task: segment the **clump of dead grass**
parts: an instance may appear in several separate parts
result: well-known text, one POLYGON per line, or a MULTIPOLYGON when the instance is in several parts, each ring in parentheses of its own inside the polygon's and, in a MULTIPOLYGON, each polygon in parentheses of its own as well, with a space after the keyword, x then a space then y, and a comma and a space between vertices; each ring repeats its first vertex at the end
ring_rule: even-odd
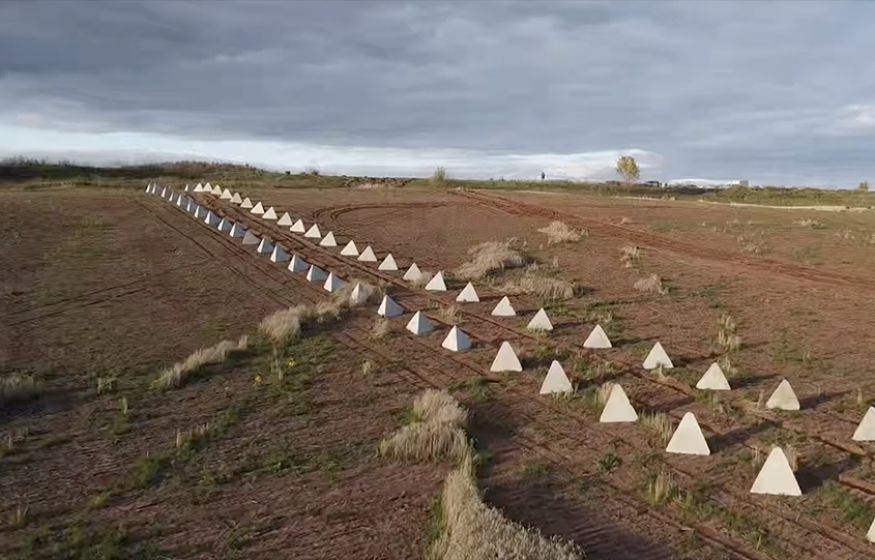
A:
POLYGON ((635 289, 644 293, 651 293, 661 295, 665 295, 668 293, 668 289, 664 285, 663 281, 659 275, 654 273, 638 280, 634 284, 635 289))
POLYGON ((390 322, 386 319, 381 317, 377 318, 372 326, 370 333, 370 337, 377 340, 385 338, 388 334, 390 329, 390 322))
POLYGON ((548 226, 538 229, 538 231, 545 234, 548 240, 548 246, 568 242, 577 242, 583 237, 587 235, 586 230, 575 230, 562 221, 552 221, 548 226))
POLYGON ((740 349, 742 344, 742 339, 736 332, 736 323, 730 314, 722 314, 718 321, 718 336, 717 338, 718 344, 725 352, 729 353, 734 352, 740 349))
POLYGON ((30 399, 37 395, 40 391, 40 387, 33 376, 19 373, 14 373, 0 378, 0 405, 10 404, 14 402, 22 402, 30 399))
POLYGON ((298 305, 277 311, 265 317, 259 324, 259 332, 275 344, 281 344, 297 338, 304 327, 313 323, 323 323, 339 319, 349 307, 362 304, 380 297, 381 289, 361 282, 364 298, 354 302, 351 298, 354 283, 348 282, 343 289, 333 293, 329 299, 321 301, 314 305, 298 305))
POLYGON ((634 264, 638 262, 640 258, 641 252, 640 248, 637 246, 624 246, 620 251, 621 254, 620 259, 626 268, 631 268, 634 264))
POLYGON ((510 268, 525 266, 526 260, 522 254, 512 247, 514 240, 506 241, 492 241, 481 243, 470 248, 467 253, 471 258, 456 269, 455 276, 464 280, 474 280, 481 279, 498 271, 510 268))
POLYGON ((654 412, 652 413, 643 413, 640 417, 641 423, 655 432, 659 440, 662 444, 667 444, 673 435, 673 424, 670 418, 667 414, 660 412, 654 412))
POLYGON ((414 401, 413 407, 414 421, 398 430, 391 436, 380 443, 379 450, 382 456, 413 462, 437 462, 448 461, 459 464, 469 452, 470 448, 464 429, 467 422, 467 413, 446 391, 427 390, 414 401))
POLYGON ((455 304, 450 304, 437 307, 436 314, 439 319, 445 323, 453 325, 460 325, 462 321, 462 317, 461 308, 455 304))
POLYGON ((223 362, 231 352, 247 350, 248 344, 248 336, 243 335, 236 341, 224 340, 211 347, 200 349, 190 355, 184 360, 163 371, 155 381, 156 386, 162 389, 178 388, 183 385, 192 374, 204 366, 223 362))
POLYGON ((576 289, 575 284, 569 281, 558 278, 551 277, 538 274, 532 270, 527 270, 519 279, 509 281, 499 288, 503 292, 509 294, 528 294, 552 300, 566 300, 574 297, 576 289))
POLYGON ((805 218, 794 221, 794 224, 803 227, 808 227, 814 229, 819 229, 824 227, 823 223, 815 219, 811 218, 805 218))

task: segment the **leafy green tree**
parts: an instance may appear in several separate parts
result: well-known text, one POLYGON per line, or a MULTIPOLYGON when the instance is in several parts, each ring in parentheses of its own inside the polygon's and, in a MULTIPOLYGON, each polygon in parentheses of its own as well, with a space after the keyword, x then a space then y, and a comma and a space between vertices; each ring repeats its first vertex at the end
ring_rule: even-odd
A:
POLYGON ((625 182, 635 182, 639 177, 640 171, 634 157, 630 156, 621 156, 617 162, 616 168, 617 172, 625 182))

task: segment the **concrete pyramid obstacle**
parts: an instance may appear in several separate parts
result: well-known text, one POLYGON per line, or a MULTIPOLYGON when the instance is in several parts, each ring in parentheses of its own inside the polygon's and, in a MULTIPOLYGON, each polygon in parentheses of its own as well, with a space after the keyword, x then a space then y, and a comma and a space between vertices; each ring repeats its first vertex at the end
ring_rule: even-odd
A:
POLYGON ((192 192, 202 192, 203 188, 200 182, 192 189, 192 192))
POLYGON ((274 249, 274 245, 268 236, 262 237, 262 239, 257 248, 257 253, 262 254, 271 254, 274 249))
POLYGON ((241 208, 245 209, 249 209, 253 208, 253 205, 251 201, 247 196, 246 198, 244 198, 240 205, 241 208))
POLYGON ((323 238, 320 242, 319 245, 323 247, 336 247, 337 243, 332 231, 329 231, 323 238))
POLYGON ((443 292, 447 291, 446 285, 444 279, 442 271, 439 271, 425 286, 426 291, 439 291, 443 292))
POLYGON ((270 260, 275 263, 284 263, 290 260, 289 255, 283 247, 278 244, 276 244, 273 249, 270 256, 270 260))
POLYGON ((217 196, 221 196, 222 192, 222 190, 219 185, 217 185, 212 188, 212 194, 217 196))
POLYGON ((144 192, 147 194, 151 194, 151 189, 152 185, 150 182, 145 189, 144 192))
POLYGON ((397 263, 390 252, 379 265, 377 270, 384 271, 397 271, 398 269, 397 263))
POLYGON ((311 282, 320 282, 324 281, 327 277, 325 271, 314 265, 311 265, 306 275, 306 279, 311 282))
POLYGON ((379 315, 385 317, 395 317, 403 314, 403 310, 392 298, 385 294, 377 312, 379 315))
POLYGON ((265 211, 263 206, 261 202, 260 201, 249 211, 253 214, 258 215, 263 215, 265 211))
POLYGON ((559 361, 553 360, 549 368, 546 376, 541 386, 539 393, 541 395, 557 393, 569 393, 573 391, 573 387, 559 361))
POLYGON ((220 220, 212 211, 209 211, 208 210, 203 222, 210 226, 217 226, 220 220))
POLYGON ((612 348, 612 343, 603 329, 600 325, 596 325, 590 334, 584 342, 583 346, 586 348, 595 349, 608 349, 612 348))
POLYGON ((225 188, 222 192, 220 196, 220 199, 225 200, 230 200, 234 199, 232 194, 228 188, 225 188))
POLYGON ((354 241, 350 240, 343 248, 340 252, 340 255, 345 256, 359 256, 358 250, 354 241))
POLYGON ((309 265, 304 259, 297 255, 293 255, 287 268, 293 272, 303 272, 309 270, 309 265))
POLYGON ((411 281, 415 282, 420 280, 422 277, 422 272, 414 261, 401 278, 407 281, 411 281))
POLYGON ((321 233, 317 224, 313 224, 304 234, 304 237, 307 238, 317 239, 321 238, 321 233))
POLYGON ((343 288, 344 282, 332 272, 330 272, 323 286, 323 289, 331 293, 343 288))
POLYGON ((492 310, 491 315, 496 316, 508 317, 509 316, 516 316, 516 313, 508 297, 504 296, 492 310))
POLYGON ((294 233, 304 233, 306 230, 304 222, 300 219, 299 219, 290 227, 290 231, 294 233))
POLYGON ((655 369, 661 366, 663 369, 672 369, 673 365, 669 357, 662 346, 660 342, 656 342, 644 361, 643 364, 643 368, 649 370, 655 369))
POLYGON ((185 208, 184 208, 186 212, 192 213, 194 210, 195 204, 193 200, 190 199, 186 201, 185 208))
POLYGON ((553 331, 553 326, 545 310, 541 308, 530 321, 527 326, 527 330, 542 331, 553 331))
POLYGON ((275 210, 274 207, 269 207, 262 216, 263 219, 268 220, 277 220, 277 215, 275 210))
POLYGON ((189 192, 190 188, 189 184, 186 184, 184 188, 184 192, 189 192))
POLYGON ((802 493, 795 476, 783 451, 780 447, 774 447, 770 452, 751 488, 750 492, 756 494, 763 494, 793 496, 801 496, 802 493))
POLYGON ((187 204, 190 199, 186 196, 180 195, 177 199, 176 205, 180 208, 184 208, 187 204))
POLYGON ((429 319, 421 311, 417 311, 406 325, 406 330, 418 336, 426 334, 432 331, 434 327, 429 319))
POLYGON ((869 542, 871 542, 875 543, 875 520, 873 520, 872 524, 871 524, 866 537, 869 542))
POLYGON ((230 231, 233 226, 233 222, 227 218, 222 218, 222 219, 217 226, 217 229, 221 232, 225 232, 230 231))
POLYGON ((633 422, 637 421, 638 416, 631 404, 625 392, 619 384, 613 384, 609 395, 599 420, 602 423, 616 423, 633 422))
POLYGON ((169 203, 173 204, 175 203, 177 199, 177 195, 175 192, 171 192, 169 198, 168 196, 168 201, 169 203))
POLYGON ((163 187, 160 194, 161 198, 165 198, 167 195, 167 187, 163 187))
POLYGON ((208 181, 204 186, 203 188, 204 192, 210 192, 212 191, 212 187, 210 183, 208 181))
POLYGON ((353 288, 350 294, 349 299, 349 303, 354 306, 362 304, 366 302, 369 296, 369 291, 364 288, 361 283, 357 282, 353 288))
POLYGON ((202 207, 198 205, 199 206, 196 206, 193 214, 196 220, 197 219, 201 219, 205 217, 207 213, 207 210, 202 207))
POLYGON ((786 379, 782 379, 778 386, 769 398, 766 404, 767 409, 775 409, 792 411, 800 409, 800 403, 791 385, 786 379))
POLYGON ((288 212, 286 212, 282 214, 282 215, 278 220, 277 225, 284 226, 290 226, 294 223, 291 217, 288 212))
POLYGON ((231 199, 231 203, 239 205, 243 202, 243 200, 239 193, 235 192, 232 197, 231 199))
POLYGON ((459 352, 469 349, 471 346, 471 341, 467 334, 456 326, 453 326, 445 338, 442 343, 442 347, 450 351, 459 352))
POLYGON ((361 253, 358 257, 357 261, 366 262, 376 262, 377 258, 372 248, 368 245, 361 253))
POLYGON ((729 391, 731 388, 721 368, 717 362, 714 361, 697 383, 695 388, 702 390, 718 390, 729 391))
POLYGON ((870 406, 855 431, 852 438, 855 441, 875 441, 875 408, 870 406))
POLYGON ((490 372, 503 372, 507 371, 522 372, 522 366, 518 357, 509 342, 503 341, 490 368, 490 372))
POLYGON ((479 302, 480 300, 478 295, 472 283, 468 282, 466 286, 459 293, 456 298, 456 302, 464 303, 469 302, 479 302))
POLYGON ((666 448, 667 452, 671 453, 695 455, 710 455, 710 449, 694 415, 692 412, 686 412, 674 433, 666 448))
POLYGON ((259 236, 255 234, 250 230, 247 230, 244 235, 242 241, 242 245, 255 245, 259 244, 260 240, 259 236))
POLYGON ((235 238, 242 238, 247 233, 247 229, 239 223, 234 223, 231 228, 229 233, 230 237, 235 238))

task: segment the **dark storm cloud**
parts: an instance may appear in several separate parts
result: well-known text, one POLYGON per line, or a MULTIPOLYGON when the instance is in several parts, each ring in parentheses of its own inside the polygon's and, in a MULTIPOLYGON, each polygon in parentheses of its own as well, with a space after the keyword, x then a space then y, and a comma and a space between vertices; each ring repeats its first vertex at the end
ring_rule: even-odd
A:
POLYGON ((623 3, 241 2, 58 2, 7 2, 0 4, 0 122, 74 131, 142 131, 194 138, 262 139, 332 145, 405 148, 452 148, 498 153, 565 153, 640 148, 663 155, 666 174, 731 177, 751 175, 849 181, 875 171, 868 146, 875 131, 875 75, 872 58, 875 36, 870 32, 875 6, 863 3, 623 3))

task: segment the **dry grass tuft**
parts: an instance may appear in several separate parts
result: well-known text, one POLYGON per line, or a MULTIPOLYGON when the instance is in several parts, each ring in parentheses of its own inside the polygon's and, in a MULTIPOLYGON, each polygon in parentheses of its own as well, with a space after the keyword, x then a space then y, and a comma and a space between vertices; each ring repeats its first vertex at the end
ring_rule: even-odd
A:
POLYGON ((673 493, 675 486, 670 473, 666 471, 661 471, 647 484, 647 498, 654 504, 659 504, 665 502, 673 493))
POLYGON ((660 412, 644 413, 640 416, 641 423, 655 432, 662 443, 667 444, 672 437, 674 428, 671 419, 667 414, 660 412))
MULTIPOLYGON (((276 344, 281 344, 297 338, 300 334, 302 328, 312 323, 324 323, 338 319, 350 305, 350 291, 338 291, 330 299, 321 301, 315 305, 299 305, 275 312, 265 317, 259 324, 259 332, 276 344)), ((370 300, 377 291, 368 285, 368 290, 373 289, 369 296, 370 300)))
POLYGON ((823 223, 815 219, 811 218, 804 218, 806 219, 801 219, 794 221, 794 224, 803 227, 809 227, 813 229, 819 229, 824 227, 823 223))
POLYGON ((584 230, 574 230, 562 221, 553 221, 546 227, 538 229, 538 231, 545 234, 548 239, 548 246, 568 242, 574 242, 578 241, 588 233, 584 230))
POLYGON ((415 462, 440 461, 460 462, 469 454, 470 448, 464 430, 467 420, 467 412, 445 391, 428 390, 414 400, 413 410, 416 420, 398 430, 391 436, 380 443, 379 450, 381 455, 398 459, 415 462))
POLYGON ((388 334, 390 330, 390 322, 386 319, 381 317, 376 319, 371 329, 370 333, 370 337, 377 340, 385 338, 388 334))
POLYGON ((499 288, 502 291, 509 294, 528 294, 552 300, 564 300, 571 299, 575 294, 575 285, 569 281, 536 274, 531 271, 527 271, 523 276, 516 280, 509 281, 499 288))
POLYGON ((204 366, 223 362, 231 352, 245 350, 248 346, 248 336, 243 335, 236 342, 229 340, 224 340, 214 346, 198 350, 190 355, 186 359, 163 371, 155 381, 156 386, 162 389, 168 389, 181 387, 190 375, 204 366))
POLYGON ((718 320, 718 336, 717 338, 718 344, 725 352, 729 353, 734 352, 740 349, 742 344, 742 339, 736 332, 736 323, 730 314, 723 314, 718 320))
POLYGON ((638 280, 634 283, 634 288, 639 291, 646 293, 652 293, 661 295, 665 295, 668 293, 668 289, 664 285, 662 279, 655 273, 638 280))
POLYGON ((346 307, 353 307, 381 300, 385 292, 385 286, 381 285, 375 286, 365 281, 354 278, 350 278, 341 289, 331 294, 330 300, 339 306, 346 307), (352 301, 352 292, 357 283, 361 286, 360 290, 364 296, 357 301, 352 301))
POLYGON ((459 427, 463 427, 467 425, 467 413, 450 394, 445 391, 427 390, 415 399, 413 405, 412 410, 416 418, 424 422, 433 422, 450 423, 459 427))
POLYGON ((451 325, 460 325, 462 322, 462 315, 460 307, 455 304, 451 304, 438 307, 436 313, 439 319, 444 322, 451 325))
POLYGON ((435 274, 434 272, 421 270, 421 275, 419 279, 414 280, 410 281, 411 286, 418 288, 422 288, 431 281, 435 274))
POLYGON ((614 383, 610 382, 606 382, 599 386, 594 395, 595 405, 599 408, 603 408, 607 402, 614 385, 614 383))
POLYGON ((459 278, 465 280, 474 280, 481 279, 497 271, 509 268, 517 268, 525 265, 526 260, 519 252, 511 247, 513 240, 503 241, 492 241, 481 243, 470 248, 467 254, 472 258, 456 269, 455 275, 459 278))
POLYGON ((783 446, 783 451, 787 459, 789 465, 792 471, 796 472, 798 468, 798 450, 792 445, 788 444, 783 446))
POLYGON ((626 268, 630 268, 640 259, 641 251, 638 246, 625 246, 620 250, 621 254, 620 259, 626 268))
POLYGON ((16 402, 21 402, 31 399, 39 393, 40 389, 39 384, 35 381, 34 376, 17 373, 14 373, 0 378, 0 405, 4 405, 16 402))

